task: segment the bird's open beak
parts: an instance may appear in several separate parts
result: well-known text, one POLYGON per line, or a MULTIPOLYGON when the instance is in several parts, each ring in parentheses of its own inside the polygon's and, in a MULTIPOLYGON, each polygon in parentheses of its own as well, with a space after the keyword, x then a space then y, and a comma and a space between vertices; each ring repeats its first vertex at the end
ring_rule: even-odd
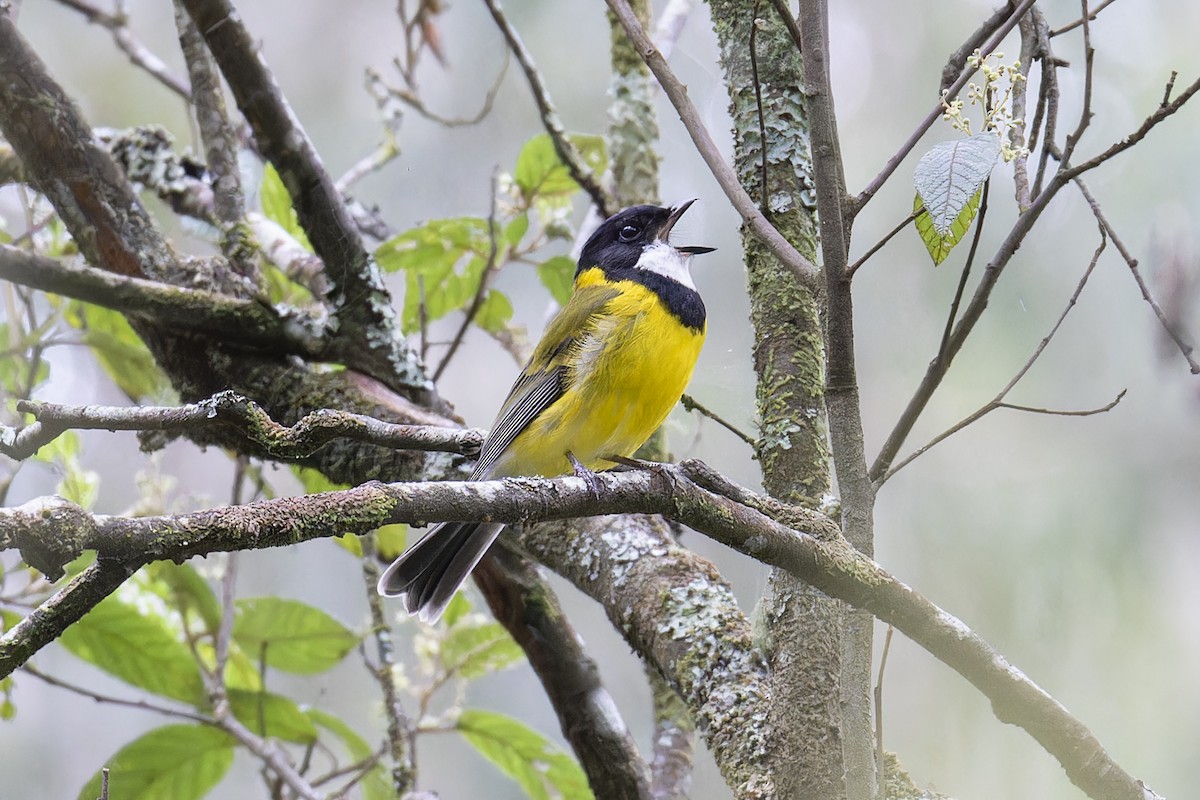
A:
MULTIPOLYGON (((657 238, 662 241, 666 242, 674 226, 695 201, 695 197, 672 209, 657 238)), ((676 250, 693 255, 713 252, 716 248, 701 246, 674 246, 676 250)))

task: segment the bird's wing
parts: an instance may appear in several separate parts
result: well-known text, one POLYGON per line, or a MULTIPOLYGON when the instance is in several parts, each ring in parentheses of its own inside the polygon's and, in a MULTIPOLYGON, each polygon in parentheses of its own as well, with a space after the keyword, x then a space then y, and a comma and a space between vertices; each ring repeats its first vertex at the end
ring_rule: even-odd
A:
POLYGON ((522 431, 567 391, 572 369, 570 360, 578 345, 595 327, 598 316, 602 315, 605 305, 620 294, 614 289, 603 286, 577 287, 570 299, 549 324, 533 354, 510 391, 484 444, 473 477, 486 477, 489 470, 522 431))

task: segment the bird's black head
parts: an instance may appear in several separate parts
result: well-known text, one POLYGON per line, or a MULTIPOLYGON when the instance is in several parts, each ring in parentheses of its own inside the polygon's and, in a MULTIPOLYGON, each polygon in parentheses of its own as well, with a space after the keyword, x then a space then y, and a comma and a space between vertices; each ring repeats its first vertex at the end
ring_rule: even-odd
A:
MULTIPOLYGON (((605 220, 590 237, 581 252, 577 272, 593 267, 600 267, 607 273, 618 273, 635 268, 646 249, 656 245, 667 244, 671 229, 695 200, 690 200, 674 208, 645 205, 634 206, 623 210, 605 220)), ((674 246, 675 250, 683 256, 711 252, 713 248, 698 246, 674 246)))

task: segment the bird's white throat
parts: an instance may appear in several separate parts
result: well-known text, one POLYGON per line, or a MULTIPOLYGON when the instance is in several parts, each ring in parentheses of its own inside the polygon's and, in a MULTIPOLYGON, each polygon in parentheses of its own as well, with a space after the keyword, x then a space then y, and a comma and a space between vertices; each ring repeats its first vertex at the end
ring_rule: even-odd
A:
POLYGON ((653 272, 675 281, 692 290, 696 289, 690 271, 692 254, 680 251, 665 242, 656 242, 644 248, 635 268, 653 272))

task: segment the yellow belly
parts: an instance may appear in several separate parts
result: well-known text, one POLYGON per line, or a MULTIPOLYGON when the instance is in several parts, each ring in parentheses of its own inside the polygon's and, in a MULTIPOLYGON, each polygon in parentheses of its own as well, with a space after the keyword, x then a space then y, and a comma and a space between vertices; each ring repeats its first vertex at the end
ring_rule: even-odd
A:
POLYGON ((611 468, 610 456, 631 456, 665 420, 687 386, 704 340, 704 332, 687 328, 667 311, 654 293, 637 283, 621 282, 622 294, 608 306, 610 313, 598 322, 594 336, 580 348, 568 390, 521 433, 498 461, 494 475, 530 475, 553 476, 571 472, 567 451, 592 470, 611 468))

